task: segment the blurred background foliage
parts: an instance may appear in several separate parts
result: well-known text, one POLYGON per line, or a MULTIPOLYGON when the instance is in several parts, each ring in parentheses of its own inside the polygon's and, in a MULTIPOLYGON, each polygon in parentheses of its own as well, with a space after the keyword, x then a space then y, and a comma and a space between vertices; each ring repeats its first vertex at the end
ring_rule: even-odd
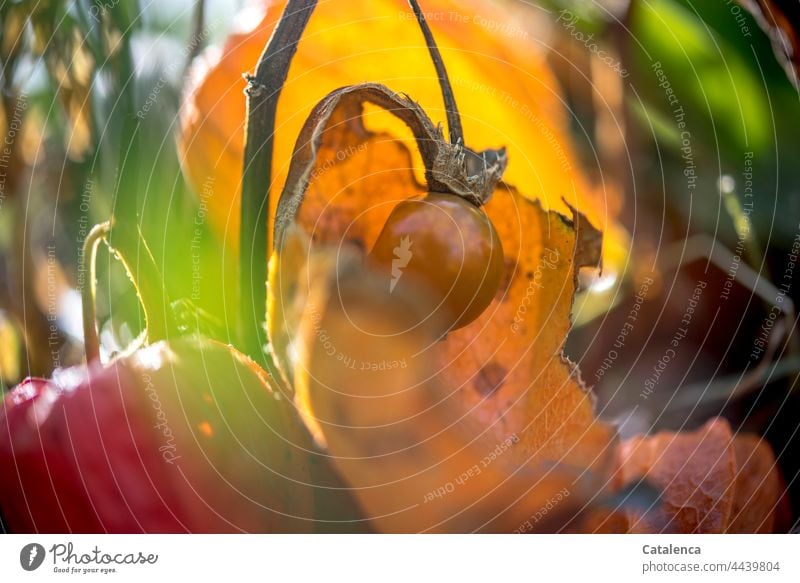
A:
MULTIPOLYGON (((149 2, 121 1, 5 0, 0 3, 2 86, 2 117, 0 129, 6 145, 2 161, 2 199, 0 210, 0 341, 3 347, 0 379, 7 388, 27 374, 46 376, 56 367, 79 363, 82 357, 80 297, 88 272, 81 258, 83 240, 92 226, 114 215, 137 235, 134 241, 117 240, 129 262, 138 263, 149 253, 154 259, 174 308, 177 332, 208 326, 202 314, 223 314, 223 245, 211 235, 197 199, 183 179, 174 142, 180 96, 190 58, 206 45, 223 40, 241 3, 206 1, 202 22, 197 29, 197 4, 190 0, 149 2)), ((142 331, 143 316, 136 294, 121 264, 102 251, 98 259, 98 308, 106 356, 128 345, 142 331)))
MULTIPOLYGON (((622 420, 623 432, 662 427, 682 429, 716 413, 768 435, 778 453, 796 452, 797 364, 795 320, 788 319, 773 330, 770 351, 753 359, 753 343, 773 307, 768 282, 782 283, 790 250, 800 231, 800 100, 756 20, 733 0, 537 0, 494 0, 509 5, 540 42, 564 87, 578 148, 593 179, 625 194, 623 222, 632 236, 626 270, 593 290, 589 283, 576 309, 576 327, 567 349, 597 391, 602 415, 622 420), (709 282, 688 338, 684 341, 671 377, 660 378, 654 397, 642 403, 641 388, 668 344, 698 279, 709 282), (658 275, 642 312, 641 338, 630 339, 609 374, 597 375, 647 273, 658 275), (755 286, 737 285, 726 301, 719 300, 731 263, 728 255, 714 264, 708 257, 741 247, 743 265, 759 277, 755 286), (665 78, 684 112, 691 157, 664 88, 665 78), (598 61, 592 47, 599 47, 626 72, 624 77, 598 61), (752 172, 752 196, 747 197, 745 171, 752 172), (694 188, 688 188, 687 163, 691 163, 694 188)), ((225 38, 244 2, 219 0, 0 0, 0 91, 0 382, 7 388, 28 374, 47 376, 54 368, 82 362, 80 295, 88 275, 81 259, 82 242, 91 226, 115 216, 124 227, 112 241, 147 279, 163 279, 172 333, 200 331, 228 343, 236 308, 235 268, 221 240, 209 230, 202 205, 203 193, 192 193, 182 175, 174 141, 188 61, 201 49, 225 38)), ((119 262, 103 251, 98 259, 98 308, 105 356, 125 348, 143 330, 143 314, 134 290, 119 262)), ((800 455, 782 456, 787 475, 797 475, 800 455)), ((795 304, 800 298, 795 274, 788 291, 795 304)))
MULTIPOLYGON (((692 232, 711 232, 733 248, 738 237, 731 221, 720 220, 719 176, 740 177, 746 152, 754 152, 754 168, 760 200, 751 216, 760 236, 786 251, 797 232, 797 219, 800 215, 800 174, 794 164, 800 147, 800 103, 797 92, 773 54, 771 43, 750 14, 733 0, 694 2, 687 0, 651 0, 630 3, 620 0, 589 1, 549 0, 543 3, 557 15, 565 10, 580 18, 574 29, 586 35, 594 34, 606 50, 614 51, 630 72, 624 112, 630 121, 629 133, 644 150, 629 148, 636 180, 637 202, 654 196, 654 204, 675 219, 674 224, 680 232, 690 220, 692 232), (682 187, 684 163, 680 153, 681 137, 663 89, 659 85, 651 66, 658 62, 686 112, 699 179, 696 199, 691 201, 682 187), (664 190, 669 191, 669 200, 661 201, 664 190), (647 183, 659 185, 655 188, 642 187, 647 183)), ((594 127, 580 103, 586 96, 570 95, 579 104, 574 107, 576 126, 594 127)), ((576 73, 563 73, 569 87, 576 73)), ((592 151, 598 140, 585 144, 592 151)))
POLYGON ((551 60, 565 88, 573 116, 574 133, 588 168, 597 168, 598 179, 616 184, 625 196, 623 221, 631 234, 627 269, 619 281, 588 289, 576 306, 577 326, 568 340, 567 353, 579 363, 584 379, 596 389, 600 414, 619 423, 623 435, 666 429, 679 430, 695 428, 711 415, 724 415, 737 428, 756 431, 771 441, 789 482, 794 509, 800 502, 795 476, 800 472, 797 383, 799 366, 796 306, 800 296, 800 272, 794 267, 800 234, 800 151, 800 100, 769 39, 754 18, 735 0, 694 2, 690 0, 596 1, 547 0, 551 21, 556 21, 551 60), (620 62, 628 77, 621 78, 591 57, 594 42, 620 62), (620 342, 620 334, 635 313, 635 330, 620 342), (696 302, 692 301, 699 281, 706 284, 696 302), (592 310, 592 296, 600 299, 600 310, 592 310), (691 309, 690 326, 680 324, 691 309), (781 303, 778 288, 787 294, 781 303))

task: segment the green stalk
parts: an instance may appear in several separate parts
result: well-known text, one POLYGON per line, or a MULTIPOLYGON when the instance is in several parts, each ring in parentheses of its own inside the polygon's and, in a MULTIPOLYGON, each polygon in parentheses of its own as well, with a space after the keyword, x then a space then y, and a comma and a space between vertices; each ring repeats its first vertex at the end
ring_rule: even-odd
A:
POLYGON ((248 85, 246 89, 247 108, 246 137, 242 186, 240 248, 240 284, 239 331, 245 352, 258 362, 264 363, 264 324, 266 308, 267 261, 272 248, 269 233, 269 198, 271 185, 275 127, 278 100, 299 42, 317 2, 316 0, 290 0, 260 58, 254 75, 248 75, 248 85))
POLYGON ((110 223, 106 222, 94 226, 86 237, 83 246, 83 265, 88 266, 89 274, 87 285, 82 291, 82 314, 85 352, 87 365, 100 358, 99 341, 96 324, 96 256, 99 243, 106 239, 110 230, 110 223))

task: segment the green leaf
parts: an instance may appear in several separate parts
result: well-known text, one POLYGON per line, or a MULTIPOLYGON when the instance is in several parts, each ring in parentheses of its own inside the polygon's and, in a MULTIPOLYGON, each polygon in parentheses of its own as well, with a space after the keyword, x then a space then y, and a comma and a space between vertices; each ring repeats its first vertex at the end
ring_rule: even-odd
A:
POLYGON ((648 69, 653 83, 643 84, 651 101, 670 110, 664 90, 656 81, 653 65, 659 62, 679 102, 685 108, 688 120, 703 127, 692 128, 694 134, 701 130, 715 132, 705 138, 706 142, 724 149, 733 153, 738 160, 742 151, 759 150, 767 145, 772 130, 768 96, 757 71, 750 67, 741 56, 695 14, 672 0, 652 0, 646 3, 638 3, 632 13, 632 28, 634 36, 644 49, 637 54, 638 65, 646 81, 648 69))

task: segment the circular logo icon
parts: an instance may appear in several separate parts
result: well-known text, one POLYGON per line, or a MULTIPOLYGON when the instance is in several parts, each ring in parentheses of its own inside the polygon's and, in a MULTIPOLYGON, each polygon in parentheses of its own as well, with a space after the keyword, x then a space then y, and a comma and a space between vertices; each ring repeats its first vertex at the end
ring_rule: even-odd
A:
POLYGON ((41 566, 45 558, 46 553, 44 547, 37 543, 30 543, 23 547, 20 553, 20 563, 23 569, 27 571, 33 571, 41 566))

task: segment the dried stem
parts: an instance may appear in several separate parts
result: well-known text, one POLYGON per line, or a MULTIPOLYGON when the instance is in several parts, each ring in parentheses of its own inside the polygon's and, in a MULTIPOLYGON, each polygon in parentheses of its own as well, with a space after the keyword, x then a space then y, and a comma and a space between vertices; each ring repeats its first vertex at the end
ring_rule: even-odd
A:
POLYGON ((204 45, 203 39, 204 35, 205 15, 205 0, 196 0, 194 11, 192 17, 192 30, 189 42, 189 52, 187 56, 186 67, 187 71, 195 57, 202 51, 204 45))
POLYGON ((431 57, 439 79, 446 111, 451 144, 464 144, 464 136, 460 118, 453 91, 441 54, 437 46, 431 30, 419 5, 417 0, 409 0, 410 5, 416 17, 426 41, 431 57))
POLYGON ((289 0, 277 25, 261 56, 254 75, 247 77, 247 119, 242 188, 240 250, 240 291, 239 322, 243 345, 247 353, 259 362, 264 361, 262 336, 266 305, 267 260, 271 249, 268 231, 275 125, 278 100, 299 41, 317 2, 316 0, 289 0))

